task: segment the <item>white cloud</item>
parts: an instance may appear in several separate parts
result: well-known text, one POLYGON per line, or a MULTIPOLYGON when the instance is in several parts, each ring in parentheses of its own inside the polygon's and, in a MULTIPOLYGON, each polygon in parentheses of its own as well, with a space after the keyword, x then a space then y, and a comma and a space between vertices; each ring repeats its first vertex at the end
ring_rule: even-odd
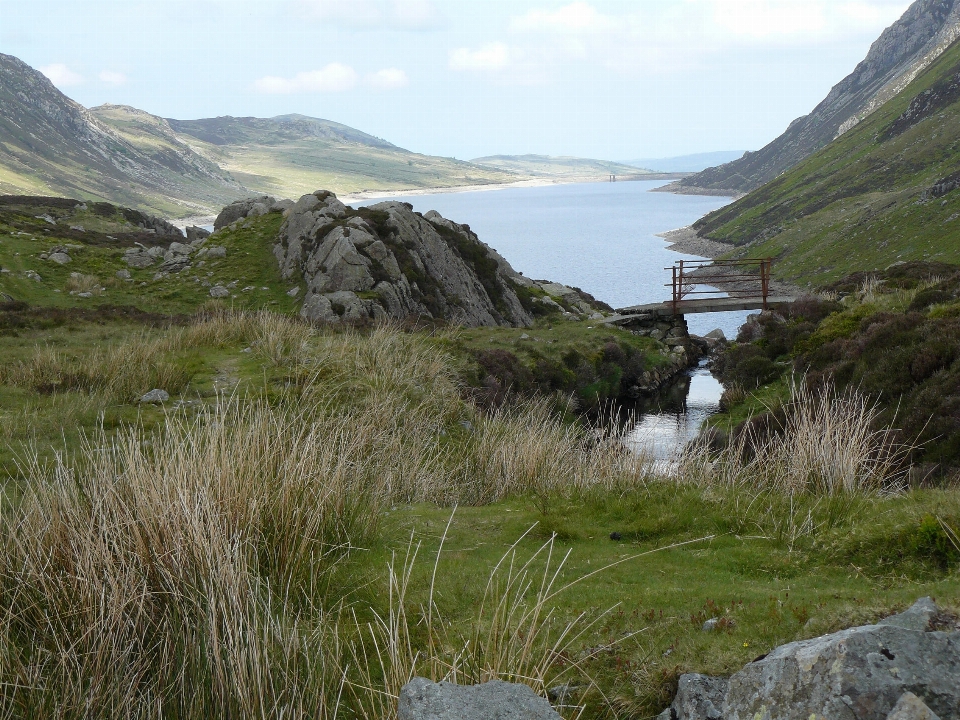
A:
POLYGON ((599 12, 591 5, 585 2, 578 1, 554 10, 532 9, 523 15, 512 18, 509 25, 510 30, 516 32, 550 32, 587 32, 601 30, 614 30, 617 23, 615 19, 599 12))
POLYGON ((84 81, 83 76, 70 69, 67 65, 60 63, 54 63, 39 68, 41 73, 45 75, 54 85, 60 88, 81 85, 84 81))
POLYGON ((125 84, 128 80, 127 76, 120 72, 105 70, 99 74, 100 81, 110 85, 119 86, 125 84))
POLYGON ((677 72, 682 67, 694 67, 727 50, 747 46, 772 48, 874 38, 906 10, 910 0, 651 0, 620 6, 626 9, 616 14, 601 11, 603 3, 576 0, 560 5, 535 7, 512 17, 507 25, 509 42, 494 42, 476 49, 459 48, 450 55, 450 67, 455 70, 510 70, 495 74, 499 79, 523 77, 523 82, 539 82, 566 77, 590 67, 601 68, 623 75, 677 72))
POLYGON ((458 48, 450 53, 449 67, 454 70, 500 70, 510 65, 510 49, 503 42, 495 42, 474 50, 467 48, 458 48))
POLYGON ((266 94, 295 94, 333 92, 340 92, 352 89, 357 84, 357 73, 352 67, 339 63, 330 63, 322 69, 298 73, 293 78, 285 78, 273 76, 264 77, 255 81, 254 86, 257 91, 266 94))
POLYGON ((409 85, 409 78, 403 70, 395 68, 386 68, 366 76, 365 83, 372 88, 380 90, 389 90, 400 89, 409 85))
POLYGON ((432 0, 295 0, 294 5, 297 14, 304 18, 332 25, 349 27, 355 29, 377 29, 424 30, 439 27, 442 23, 442 17, 432 0))
POLYGON ((422 30, 435 29, 443 25, 443 17, 431 0, 393 0, 391 7, 393 23, 405 29, 422 30))

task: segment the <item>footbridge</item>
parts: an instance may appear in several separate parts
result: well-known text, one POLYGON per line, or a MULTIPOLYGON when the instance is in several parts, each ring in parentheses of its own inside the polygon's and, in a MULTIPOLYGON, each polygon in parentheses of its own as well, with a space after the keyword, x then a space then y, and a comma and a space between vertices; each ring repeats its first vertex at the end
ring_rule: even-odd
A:
POLYGON ((606 319, 605 323, 626 326, 649 321, 665 320, 689 314, 772 309, 794 302, 794 297, 771 293, 771 279, 772 259, 760 259, 713 261, 678 261, 673 267, 664 269, 672 273, 672 281, 664 286, 671 289, 671 298, 662 302, 626 307, 617 310, 617 314, 606 319))

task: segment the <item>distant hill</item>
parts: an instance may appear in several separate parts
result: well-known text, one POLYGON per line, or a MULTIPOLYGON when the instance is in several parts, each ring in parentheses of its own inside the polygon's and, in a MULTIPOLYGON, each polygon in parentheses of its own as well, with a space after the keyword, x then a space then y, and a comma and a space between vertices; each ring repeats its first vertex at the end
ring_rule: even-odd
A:
POLYGON ((174 218, 215 213, 236 198, 262 193, 294 199, 323 187, 340 193, 362 190, 397 190, 511 182, 526 178, 510 171, 409 152, 386 141, 338 123, 292 114, 269 119, 225 117, 186 121, 164 119, 125 105, 105 105, 88 110, 59 91, 44 75, 14 57, 0 54, 0 194, 61 196, 87 200, 103 200, 174 218))
POLYGON ((535 155, 499 155, 476 158, 471 163, 527 176, 546 178, 569 179, 581 178, 586 179, 594 179, 611 175, 630 176, 645 174, 649 171, 621 163, 575 157, 535 155))
POLYGON ((699 172, 707 168, 733 161, 740 158, 744 155, 744 151, 718 151, 673 157, 640 159, 627 161, 623 164, 662 173, 692 173, 699 172))
POLYGON ((938 57, 960 34, 960 0, 917 0, 894 25, 888 28, 872 46, 867 56, 851 74, 834 87, 825 99, 808 115, 795 120, 781 136, 759 151, 746 154, 743 158, 706 170, 681 181, 669 189, 681 192, 712 191, 724 190, 736 194, 748 192, 775 178, 862 121, 905 87, 938 57))
POLYGON ((921 260, 960 263, 960 39, 905 89, 858 125, 775 180, 697 222, 694 227, 701 236, 729 243, 735 255, 776 258, 775 272, 786 279, 819 285, 853 272, 882 270, 898 262, 921 260))
POLYGON ((149 139, 133 140, 134 133, 124 132, 65 96, 43 75, 15 57, 0 54, 0 194, 62 195, 84 199, 110 199, 119 203, 164 214, 189 214, 222 205, 246 192, 238 182, 214 163, 194 152, 176 137, 164 121, 140 119, 143 125, 151 125, 149 139))
POLYGON ((223 117, 190 121, 168 120, 172 129, 196 151, 228 171, 250 190, 279 197, 296 198, 320 188, 326 188, 341 194, 365 190, 396 190, 512 182, 521 178, 510 172, 484 167, 454 159, 417 154, 370 135, 338 123, 297 115, 287 115, 268 119, 223 117))

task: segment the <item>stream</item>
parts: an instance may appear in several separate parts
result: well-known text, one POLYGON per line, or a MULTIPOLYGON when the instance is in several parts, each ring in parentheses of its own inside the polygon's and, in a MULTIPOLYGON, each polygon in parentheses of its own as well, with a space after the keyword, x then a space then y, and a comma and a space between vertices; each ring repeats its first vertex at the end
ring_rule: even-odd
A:
POLYGON ((698 367, 690 369, 675 383, 666 389, 657 397, 650 400, 641 411, 625 429, 623 440, 632 451, 650 456, 655 468, 669 469, 676 466, 679 456, 686 444, 696 438, 703 423, 712 415, 719 411, 719 402, 724 388, 707 367, 707 360, 703 360, 698 367))

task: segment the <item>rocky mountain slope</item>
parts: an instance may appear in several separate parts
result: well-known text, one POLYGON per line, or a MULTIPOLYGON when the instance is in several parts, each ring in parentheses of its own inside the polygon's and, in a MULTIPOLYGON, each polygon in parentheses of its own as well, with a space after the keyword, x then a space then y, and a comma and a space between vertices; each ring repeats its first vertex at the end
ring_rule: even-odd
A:
POLYGON ((86 199, 107 199, 160 213, 187 214, 228 202, 244 193, 240 184, 216 165, 193 152, 160 122, 151 128, 151 141, 132 140, 130 132, 120 131, 64 95, 43 75, 11 55, 0 55, 0 192, 74 196, 86 199))
POLYGON ((960 36, 960 0, 916 0, 898 21, 886 30, 872 46, 867 56, 851 74, 834 87, 825 99, 808 115, 795 120, 781 136, 759 151, 748 153, 738 160, 705 170, 670 186, 668 190, 678 192, 726 192, 736 194, 748 192, 772 180, 862 121, 906 87, 960 36))
POLYGON ((776 258, 774 272, 788 279, 814 285, 829 282, 851 272, 881 270, 894 263, 921 260, 960 263, 960 136, 960 41, 956 42, 930 67, 897 96, 852 129, 775 180, 697 222, 694 227, 700 236, 727 243, 736 255, 776 258))

